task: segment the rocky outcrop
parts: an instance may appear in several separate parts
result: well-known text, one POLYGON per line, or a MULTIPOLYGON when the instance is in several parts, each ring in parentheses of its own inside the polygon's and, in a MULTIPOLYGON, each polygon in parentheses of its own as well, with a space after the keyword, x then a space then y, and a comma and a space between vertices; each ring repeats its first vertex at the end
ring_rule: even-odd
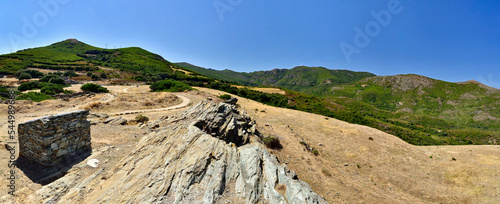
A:
POLYGON ((87 178, 79 178, 72 173, 44 187, 36 193, 42 198, 42 202, 55 201, 62 203, 70 202, 97 203, 301 203, 327 203, 324 199, 312 191, 308 184, 298 179, 296 175, 269 153, 261 143, 254 121, 243 111, 237 109, 235 105, 204 101, 178 116, 155 122, 161 126, 140 140, 136 148, 113 168, 108 170, 100 169, 87 178))

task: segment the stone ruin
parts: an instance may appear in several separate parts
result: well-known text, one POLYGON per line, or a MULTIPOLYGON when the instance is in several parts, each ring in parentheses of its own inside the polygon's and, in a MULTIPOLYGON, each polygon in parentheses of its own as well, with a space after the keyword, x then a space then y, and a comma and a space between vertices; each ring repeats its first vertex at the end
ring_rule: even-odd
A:
POLYGON ((70 161, 71 159, 80 157, 87 153, 91 152, 90 122, 86 119, 89 113, 87 109, 77 111, 53 115, 32 120, 22 123, 18 125, 20 155, 32 161, 48 167, 56 165, 64 161, 70 161))

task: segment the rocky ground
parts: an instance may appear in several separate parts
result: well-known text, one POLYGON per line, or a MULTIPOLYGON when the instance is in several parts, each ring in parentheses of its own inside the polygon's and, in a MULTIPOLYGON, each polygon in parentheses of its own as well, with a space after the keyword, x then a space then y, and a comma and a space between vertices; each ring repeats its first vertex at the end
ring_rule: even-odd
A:
MULTIPOLYGON (((222 177, 209 169, 222 166, 248 152, 258 152, 255 161, 263 164, 260 172, 268 171, 267 166, 285 166, 296 173, 297 178, 309 184, 312 190, 331 203, 494 203, 500 199, 500 146, 461 146, 419 147, 410 145, 393 136, 371 128, 355 125, 313 114, 267 106, 241 97, 238 103, 256 122, 256 126, 264 136, 274 136, 280 138, 283 146, 282 150, 256 150, 245 146, 233 147, 215 137, 189 139, 189 131, 190 123, 173 120, 192 106, 208 98, 218 103, 217 96, 223 92, 201 88, 197 91, 170 94, 164 93, 149 93, 147 86, 110 86, 111 93, 80 97, 66 101, 59 99, 38 103, 20 102, 16 121, 20 122, 44 115, 64 112, 90 106, 92 112, 97 114, 92 119, 92 156, 72 167, 65 176, 50 184, 43 186, 29 179, 21 170, 17 171, 19 185, 16 198, 5 194, 7 185, 0 185, 0 202, 37 203, 53 199, 74 203, 105 202, 115 198, 119 201, 130 201, 149 192, 156 193, 156 197, 146 201, 159 201, 163 199, 180 199, 178 195, 183 195, 181 202, 200 199, 209 201, 215 198, 198 185, 189 185, 194 189, 202 189, 197 193, 181 192, 187 186, 178 186, 188 180, 204 181, 207 185, 215 186, 208 177, 222 177), (205 146, 201 145, 198 149, 185 148, 186 152, 182 153, 181 146, 169 146, 176 138, 180 144, 196 144, 202 141, 212 141, 205 146), (149 126, 132 122, 139 113, 150 118, 149 126), (178 156, 198 154, 203 162, 198 163, 188 157, 178 156), (89 159, 100 160, 97 169, 86 164, 89 159), (153 144, 173 149, 159 152, 153 150, 153 144), (266 165, 270 160, 275 154, 280 164, 266 165), (175 167, 185 167, 190 170, 173 174, 175 167), (116 122, 118 116, 128 121, 122 125, 116 122), (171 186, 170 194, 161 195, 167 190, 161 187, 171 186), (309 148, 319 150, 317 156, 307 149, 305 143, 309 148), (196 172, 212 172, 201 178, 196 172), (119 112, 127 112, 130 114, 114 115, 119 112), (121 194, 117 192, 136 192, 131 194, 121 194), (162 163, 153 158, 162 158, 162 163), (177 122, 185 126, 175 126, 177 122), (167 109, 173 106, 177 109, 167 109)), ((252 201, 235 178, 234 182, 228 183, 218 200, 232 203, 252 201)), ((8 151, 0 148, 0 172, 3 184, 8 173, 7 165, 8 151)), ((286 194, 288 189, 286 185, 276 185, 274 197, 290 199, 286 194)), ((243 175, 241 167, 226 168, 225 178, 231 181, 236 177, 228 172, 239 172, 243 175)), ((263 186, 255 191, 259 195, 270 196, 273 191, 268 187, 263 186)), ((6 119, 7 107, 0 104, 0 118, 6 119)), ((2 121, 0 131, 7 133, 6 125, 2 121)), ((266 181, 274 181, 268 177, 258 177, 266 181)), ((214 190, 212 194, 222 193, 214 190)))

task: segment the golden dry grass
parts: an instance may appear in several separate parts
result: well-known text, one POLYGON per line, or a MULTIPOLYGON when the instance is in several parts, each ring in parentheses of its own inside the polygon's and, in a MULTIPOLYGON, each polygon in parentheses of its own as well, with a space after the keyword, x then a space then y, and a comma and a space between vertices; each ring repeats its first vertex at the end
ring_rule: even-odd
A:
MULTIPOLYGON (((298 177, 311 185, 313 189, 331 203, 497 203, 500 197, 500 146, 416 146, 410 145, 398 138, 375 129, 363 126, 351 124, 331 118, 313 114, 268 106, 246 99, 238 97, 240 105, 256 120, 261 132, 266 135, 280 136, 283 149, 270 151, 297 173, 298 177), (319 150, 319 156, 314 156, 299 143, 304 140, 313 148, 319 150)), ((196 88, 214 95, 224 94, 223 92, 202 88, 196 88)))

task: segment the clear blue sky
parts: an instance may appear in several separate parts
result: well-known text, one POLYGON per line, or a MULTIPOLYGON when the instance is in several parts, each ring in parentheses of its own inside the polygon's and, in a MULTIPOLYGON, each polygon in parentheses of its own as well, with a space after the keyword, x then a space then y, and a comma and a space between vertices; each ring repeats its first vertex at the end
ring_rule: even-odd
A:
POLYGON ((368 1, 354 0, 277 1, 269 0, 154 0, 131 1, 89 0, 84 1, 66 0, 13 1, 0 1, 0 53, 8 53, 13 50, 44 46, 70 38, 74 38, 94 46, 112 48, 137 46, 161 55, 166 59, 173 62, 185 61, 200 66, 217 69, 229 69, 246 72, 279 68, 292 68, 299 65, 322 66, 333 69, 345 69, 370 72, 380 75, 388 75, 413 73, 453 82, 474 79, 500 89, 500 0, 468 1, 436 0, 372 0, 368 1), (379 22, 372 13, 379 15, 379 22), (390 20, 383 14, 390 14, 390 20), (357 27, 362 33, 355 32, 357 27))

